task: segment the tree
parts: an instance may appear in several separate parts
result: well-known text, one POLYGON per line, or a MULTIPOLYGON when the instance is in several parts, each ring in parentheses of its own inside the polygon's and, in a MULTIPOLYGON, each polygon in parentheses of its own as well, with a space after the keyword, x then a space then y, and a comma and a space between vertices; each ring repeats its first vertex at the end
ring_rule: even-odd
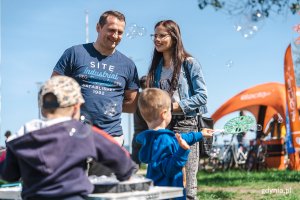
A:
POLYGON ((300 9, 300 0, 198 0, 198 7, 202 10, 209 6, 213 7, 216 11, 221 10, 225 12, 230 15, 240 15, 246 12, 251 12, 251 20, 254 22, 259 21, 260 19, 269 17, 273 14, 284 15, 290 12, 293 14, 297 13, 300 9))

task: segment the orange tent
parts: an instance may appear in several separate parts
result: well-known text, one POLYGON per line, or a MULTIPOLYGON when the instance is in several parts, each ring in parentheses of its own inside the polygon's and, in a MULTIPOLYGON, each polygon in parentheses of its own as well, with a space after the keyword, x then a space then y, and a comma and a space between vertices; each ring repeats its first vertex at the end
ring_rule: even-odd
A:
MULTIPOLYGON (((212 117, 215 122, 224 116, 233 112, 241 110, 246 110, 252 113, 255 117, 258 124, 262 125, 262 131, 265 130, 267 124, 275 113, 279 113, 284 119, 286 118, 287 103, 286 102, 286 90, 285 85, 280 83, 271 82, 269 83, 261 84, 247 89, 234 96, 226 102, 218 109, 213 113, 212 117)), ((281 152, 276 152, 280 156, 270 157, 266 157, 266 162, 269 168, 285 169, 284 158, 284 154, 281 152)), ((270 140, 268 145, 283 145, 283 139, 279 139, 277 140, 270 140)), ((298 110, 299 112, 300 99, 298 96, 300 96, 300 88, 297 88, 296 96, 297 96, 297 102, 298 110)), ((295 168, 291 164, 293 159, 293 154, 289 154, 290 160, 290 169, 299 169, 295 168)), ((261 137, 261 131, 258 131, 257 138, 261 137)), ((285 119, 283 122, 285 123, 285 119)))
MULTIPOLYGON (((286 98, 285 85, 280 83, 271 82, 269 83, 261 84, 247 89, 241 92, 230 99, 214 112, 212 116, 215 122, 224 116, 230 113, 241 110, 246 110, 252 113, 256 117, 257 123, 262 125, 263 130, 272 117, 275 113, 280 113, 284 120, 286 116, 286 98)), ((300 98, 297 98, 298 104, 296 105, 300 105, 300 98)), ((297 92, 297 97, 300 90, 298 87, 297 92)))

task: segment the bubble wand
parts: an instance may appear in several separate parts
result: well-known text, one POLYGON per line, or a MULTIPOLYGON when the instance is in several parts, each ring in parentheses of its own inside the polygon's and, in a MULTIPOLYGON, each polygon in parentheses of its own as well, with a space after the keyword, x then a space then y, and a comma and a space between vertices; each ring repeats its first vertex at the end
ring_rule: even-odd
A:
POLYGON ((223 128, 224 129, 214 129, 214 133, 219 132, 224 135, 225 134, 238 134, 242 132, 253 131, 255 128, 258 132, 259 131, 261 130, 261 126, 256 124, 256 121, 254 117, 250 116, 241 116, 233 118, 226 122, 223 128))

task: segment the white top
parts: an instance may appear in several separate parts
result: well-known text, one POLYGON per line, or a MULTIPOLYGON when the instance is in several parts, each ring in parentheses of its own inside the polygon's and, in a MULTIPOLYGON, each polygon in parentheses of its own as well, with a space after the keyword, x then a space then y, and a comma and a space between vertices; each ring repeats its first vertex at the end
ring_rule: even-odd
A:
POLYGON ((58 123, 66 121, 71 120, 71 117, 60 117, 62 118, 57 118, 49 120, 37 119, 32 120, 28 122, 19 129, 17 133, 11 135, 7 140, 7 142, 8 142, 22 136, 27 133, 44 128, 58 123))

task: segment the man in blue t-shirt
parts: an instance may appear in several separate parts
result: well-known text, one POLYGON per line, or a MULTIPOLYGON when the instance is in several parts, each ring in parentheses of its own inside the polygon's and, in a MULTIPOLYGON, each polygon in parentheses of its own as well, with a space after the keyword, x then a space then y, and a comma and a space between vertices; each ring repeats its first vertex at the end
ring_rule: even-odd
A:
POLYGON ((82 93, 86 103, 81 107, 81 114, 94 125, 104 130, 112 136, 122 145, 124 140, 121 124, 121 112, 133 113, 136 109, 139 83, 138 75, 136 67, 133 61, 115 49, 122 39, 125 27, 125 17, 122 13, 115 11, 107 11, 102 14, 96 27, 98 33, 97 40, 93 43, 77 45, 67 49, 63 54, 57 63, 53 71, 52 76, 57 75, 64 75, 72 77, 80 84, 82 93))

